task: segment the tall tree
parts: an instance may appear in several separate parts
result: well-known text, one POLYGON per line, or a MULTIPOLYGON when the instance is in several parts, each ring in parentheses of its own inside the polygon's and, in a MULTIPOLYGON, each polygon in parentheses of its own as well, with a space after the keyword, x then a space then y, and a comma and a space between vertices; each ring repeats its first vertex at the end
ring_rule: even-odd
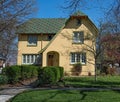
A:
POLYGON ((120 32, 119 34, 115 34, 111 35, 113 34, 105 35, 102 39, 103 44, 102 44, 104 51, 104 55, 103 53, 104 57, 104 63, 114 65, 115 63, 119 63, 120 65, 120 32))
POLYGON ((15 51, 17 51, 16 46, 17 48, 16 41, 15 43, 17 35, 15 34, 16 26, 23 22, 23 21, 27 19, 26 18, 30 17, 30 16, 34 11, 36 7, 35 6, 35 0, 0 0, 0 54, 4 56, 5 59, 6 57, 6 61, 8 60, 10 56, 15 55, 14 57, 16 57, 17 52, 15 51))

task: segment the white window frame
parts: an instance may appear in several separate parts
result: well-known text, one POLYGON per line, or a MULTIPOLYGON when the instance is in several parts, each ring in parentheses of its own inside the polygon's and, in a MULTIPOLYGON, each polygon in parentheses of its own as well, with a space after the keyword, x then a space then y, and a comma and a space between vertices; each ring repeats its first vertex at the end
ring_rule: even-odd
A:
POLYGON ((84 42, 84 32, 82 31, 78 32, 73 32, 73 43, 79 43, 83 44, 84 42))
POLYGON ((22 57, 22 64, 33 64, 37 61, 35 60, 40 56, 37 54, 23 54, 22 57), (33 55, 33 60, 32 58, 33 55))
POLYGON ((28 35, 28 45, 35 46, 37 45, 37 41, 38 39, 36 35, 28 35))
POLYGON ((79 63, 84 64, 86 64, 86 53, 80 53, 74 52, 70 54, 70 63, 73 64, 79 63), (74 57, 74 58, 73 59, 73 57, 74 57))

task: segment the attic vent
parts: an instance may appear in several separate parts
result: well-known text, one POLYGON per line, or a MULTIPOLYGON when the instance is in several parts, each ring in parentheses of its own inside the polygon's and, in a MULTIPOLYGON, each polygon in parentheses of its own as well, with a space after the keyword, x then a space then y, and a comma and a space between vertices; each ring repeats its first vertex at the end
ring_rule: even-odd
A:
POLYGON ((81 25, 81 19, 77 19, 77 25, 81 25))

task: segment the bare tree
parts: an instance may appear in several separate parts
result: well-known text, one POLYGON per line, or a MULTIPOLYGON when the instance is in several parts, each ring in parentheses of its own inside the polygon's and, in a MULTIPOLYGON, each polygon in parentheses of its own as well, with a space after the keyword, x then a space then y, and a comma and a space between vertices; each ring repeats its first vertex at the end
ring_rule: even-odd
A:
POLYGON ((104 21, 103 25, 108 26, 106 28, 107 30, 105 31, 109 31, 110 34, 119 33, 120 31, 120 0, 115 0, 114 4, 112 5, 110 9, 107 9, 109 10, 105 12, 106 16, 105 15, 106 21, 104 21))
POLYGON ((31 15, 34 11, 36 9, 35 4, 35 0, 0 0, 0 54, 1 54, 6 58, 6 62, 8 60, 9 56, 16 55, 13 57, 16 57, 17 51, 16 53, 17 49, 16 50, 17 46, 16 40, 17 36, 15 33, 16 27, 16 26, 23 22, 29 17, 31 16, 31 15))

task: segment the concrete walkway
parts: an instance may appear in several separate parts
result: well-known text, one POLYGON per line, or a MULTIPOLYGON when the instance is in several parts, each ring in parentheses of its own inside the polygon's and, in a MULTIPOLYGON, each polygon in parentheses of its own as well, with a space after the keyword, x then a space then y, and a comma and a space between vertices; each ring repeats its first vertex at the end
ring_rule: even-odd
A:
POLYGON ((26 90, 31 89, 30 87, 15 87, 13 88, 7 88, 0 91, 0 102, 5 102, 9 100, 9 99, 13 97, 19 93, 20 93, 26 90))

